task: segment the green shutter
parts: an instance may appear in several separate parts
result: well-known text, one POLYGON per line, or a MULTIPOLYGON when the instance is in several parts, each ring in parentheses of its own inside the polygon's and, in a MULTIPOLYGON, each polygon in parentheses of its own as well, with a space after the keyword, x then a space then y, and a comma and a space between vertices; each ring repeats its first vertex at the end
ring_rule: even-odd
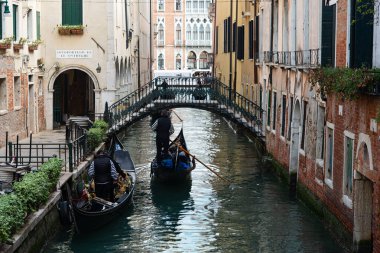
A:
POLYGON ((83 23, 83 16, 82 14, 83 12, 82 7, 83 9, 82 0, 62 0, 62 25, 82 25, 83 23))
POLYGON ((40 40, 41 39, 41 35, 40 22, 40 13, 38 10, 36 13, 36 22, 37 28, 36 26, 37 32, 37 40, 40 40))
POLYGON ((349 195, 352 191, 352 177, 353 163, 352 165, 353 159, 353 140, 350 138, 346 137, 346 143, 347 147, 346 154, 346 185, 347 193, 349 193, 349 195))
POLYGON ((272 92, 268 91, 268 104, 267 108, 268 106, 267 113, 267 125, 270 126, 271 119, 270 121, 271 115, 271 93, 272 92))
POLYGON ((17 12, 18 7, 17 5, 13 5, 13 37, 15 41, 17 38, 17 12))
POLYGON ((325 1, 322 1, 322 43, 321 58, 321 62, 322 66, 335 66, 335 38, 336 16, 336 4, 329 6, 325 6, 325 1))
POLYGON ((364 66, 370 68, 372 67, 373 47, 373 32, 374 14, 370 12, 365 14, 365 12, 370 10, 374 11, 374 3, 370 1, 364 1, 360 2, 356 0, 351 0, 352 11, 351 14, 352 18, 351 22, 350 55, 350 63, 351 67, 362 67, 364 66))

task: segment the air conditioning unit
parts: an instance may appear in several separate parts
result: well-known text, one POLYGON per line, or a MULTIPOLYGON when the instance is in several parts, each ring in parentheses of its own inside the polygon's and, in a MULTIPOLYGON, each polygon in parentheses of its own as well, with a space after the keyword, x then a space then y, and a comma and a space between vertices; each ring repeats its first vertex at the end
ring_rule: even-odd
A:
POLYGON ((251 15, 252 14, 248 11, 243 11, 242 14, 243 17, 250 17, 251 15))

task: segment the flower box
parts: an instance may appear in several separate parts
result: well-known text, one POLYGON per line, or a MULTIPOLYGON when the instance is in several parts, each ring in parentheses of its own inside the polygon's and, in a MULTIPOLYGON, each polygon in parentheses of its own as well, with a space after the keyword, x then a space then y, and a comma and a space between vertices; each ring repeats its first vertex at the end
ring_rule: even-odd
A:
POLYGON ((58 28, 58 33, 61 35, 70 35, 70 33, 71 33, 69 28, 61 27, 58 28))
POLYGON ((0 43, 0 49, 5 50, 6 49, 10 49, 11 48, 11 44, 5 43, 0 43))
POLYGON ((28 49, 29 51, 33 51, 38 49, 38 45, 33 44, 29 44, 31 45, 28 45, 28 49))
POLYGON ((13 44, 13 49, 17 51, 24 48, 22 47, 25 45, 21 44, 13 44))
POLYGON ((61 35, 82 35, 84 31, 83 27, 73 26, 61 26, 63 27, 58 27, 58 33, 61 35))
POLYGON ((70 33, 73 34, 78 35, 82 35, 83 33, 83 28, 77 28, 73 29, 70 29, 70 33))

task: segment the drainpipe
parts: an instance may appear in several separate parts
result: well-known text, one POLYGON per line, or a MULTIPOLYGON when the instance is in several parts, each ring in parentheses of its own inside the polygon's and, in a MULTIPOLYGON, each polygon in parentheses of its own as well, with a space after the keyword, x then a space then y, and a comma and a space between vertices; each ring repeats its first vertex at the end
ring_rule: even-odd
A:
POLYGON ((149 1, 150 15, 150 24, 149 22, 150 28, 150 47, 149 51, 150 49, 149 62, 149 69, 150 69, 149 73, 150 75, 149 80, 150 80, 154 79, 152 77, 152 64, 153 66, 152 61, 152 49, 153 45, 152 40, 153 36, 152 35, 152 1, 149 1))
POLYGON ((216 22, 217 4, 217 0, 213 0, 215 1, 214 10, 214 22, 213 37, 213 46, 214 44, 213 51, 213 65, 212 70, 213 68, 212 75, 214 81, 215 75, 215 70, 216 72, 215 66, 216 50, 216 22))
MULTIPOLYGON (((274 35, 273 33, 274 11, 274 0, 271 0, 271 22, 270 33, 271 31, 270 38, 270 52, 268 53, 272 54, 273 52, 273 39, 274 35)), ((272 89, 272 67, 270 66, 269 72, 269 76, 270 86, 272 89)))

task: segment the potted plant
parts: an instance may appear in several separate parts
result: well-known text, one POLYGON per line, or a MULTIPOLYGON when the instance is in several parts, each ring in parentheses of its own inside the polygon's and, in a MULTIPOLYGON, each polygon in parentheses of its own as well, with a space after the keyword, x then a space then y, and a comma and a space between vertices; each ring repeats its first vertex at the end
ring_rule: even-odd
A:
POLYGON ((61 35, 82 35, 83 33, 83 29, 84 29, 83 25, 60 25, 62 26, 58 26, 58 33, 61 35))
POLYGON ((9 37, 7 38, 3 38, 5 39, 0 40, 0 49, 6 50, 4 49, 10 49, 11 47, 11 42, 13 41, 13 37, 9 37))
POLYGON ((42 40, 36 39, 38 40, 35 40, 28 44, 28 49, 29 51, 33 51, 38 49, 38 45, 42 43, 42 40))
POLYGON ((21 49, 23 49, 23 47, 25 43, 27 40, 26 38, 20 37, 19 41, 18 42, 14 42, 13 45, 13 49, 17 51, 21 49))

